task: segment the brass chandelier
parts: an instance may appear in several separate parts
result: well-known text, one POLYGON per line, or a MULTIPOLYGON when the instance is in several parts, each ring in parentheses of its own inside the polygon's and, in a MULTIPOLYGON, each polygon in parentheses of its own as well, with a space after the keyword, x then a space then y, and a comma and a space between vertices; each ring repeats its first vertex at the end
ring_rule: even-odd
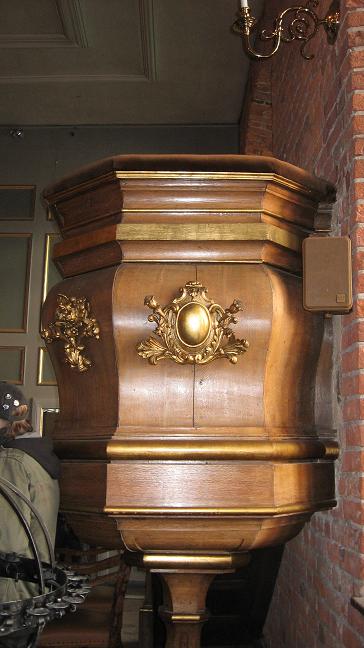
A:
POLYGON ((337 37, 340 21, 340 0, 333 0, 327 14, 324 18, 319 18, 315 11, 319 4, 319 0, 308 0, 305 5, 296 5, 283 10, 274 21, 274 27, 272 31, 264 29, 256 35, 263 41, 272 41, 272 50, 267 53, 259 53, 252 44, 251 37, 259 21, 251 13, 248 0, 241 0, 241 7, 238 18, 233 25, 233 30, 242 36, 244 49, 251 58, 260 60, 272 57, 278 50, 281 44, 296 41, 301 41, 300 52, 304 59, 309 60, 313 59, 315 55, 306 53, 306 47, 322 26, 326 31, 328 43, 334 44, 337 37))

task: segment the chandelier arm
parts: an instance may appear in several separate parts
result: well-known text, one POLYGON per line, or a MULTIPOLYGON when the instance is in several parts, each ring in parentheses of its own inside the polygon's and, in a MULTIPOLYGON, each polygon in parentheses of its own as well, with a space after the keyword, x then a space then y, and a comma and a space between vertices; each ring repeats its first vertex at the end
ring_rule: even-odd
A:
POLYGON ((52 568, 54 569, 56 561, 55 560, 55 555, 51 539, 47 528, 40 516, 36 508, 28 498, 16 487, 10 482, 4 478, 0 478, 0 484, 3 484, 5 486, 15 494, 27 505, 34 515, 43 533, 46 542, 49 558, 50 563, 52 568))
POLYGON ((233 25, 233 30, 242 37, 245 51, 254 59, 269 59, 277 52, 282 42, 289 43, 295 41, 305 41, 301 44, 300 52, 305 60, 312 60, 315 55, 306 55, 305 50, 307 45, 317 33, 321 25, 325 29, 329 43, 334 44, 340 23, 340 7, 339 0, 333 0, 329 10, 325 18, 320 19, 314 10, 319 4, 318 0, 308 0, 306 5, 295 5, 282 11, 274 22, 274 29, 270 31, 263 29, 258 36, 263 41, 273 41, 273 47, 270 53, 264 54, 257 51, 250 42, 251 34, 257 24, 257 20, 251 14, 250 8, 245 6, 241 8, 238 19, 233 25), (286 17, 293 14, 291 21, 287 24, 286 17))
POLYGON ((316 35, 321 24, 322 24, 326 21, 318 21, 316 26, 312 33, 306 38, 305 37, 304 41, 300 47, 300 52, 302 56, 305 60, 311 60, 313 59, 315 55, 313 54, 307 55, 304 50, 309 43, 314 37, 316 35))
POLYGON ((263 29, 259 35, 262 40, 269 40, 274 38, 279 30, 282 32, 282 39, 285 43, 295 39, 296 37, 292 29, 292 25, 296 19, 293 19, 291 24, 287 25, 287 28, 291 36, 284 35, 284 20, 290 13, 294 13, 298 18, 301 13, 308 14, 311 19, 316 23, 318 19, 314 12, 306 7, 304 7, 301 5, 297 5, 286 9, 282 11, 279 15, 275 20, 275 30, 269 33, 267 29, 263 29))
POLYGON ((268 59, 272 57, 278 50, 280 46, 282 37, 280 33, 275 39, 275 43, 273 48, 271 52, 267 54, 262 54, 255 50, 251 45, 249 36, 244 36, 245 48, 246 51, 252 58, 261 60, 264 59, 268 59))
POLYGON ((282 40, 283 32, 282 28, 277 26, 276 31, 263 40, 273 40, 273 49, 268 53, 264 54, 259 52, 251 45, 250 38, 250 32, 242 34, 244 45, 246 51, 252 58, 262 60, 271 58, 278 50, 280 46, 282 40))
POLYGON ((37 628, 34 632, 30 638, 28 643, 27 648, 34 648, 38 645, 38 641, 43 630, 45 624, 43 623, 44 624, 39 624, 37 628))
POLYGON ((7 490, 7 486, 3 484, 4 480, 0 478, 0 494, 5 498, 20 520, 27 536, 32 549, 32 552, 36 561, 38 570, 39 577, 39 581, 38 585, 40 594, 43 595, 45 594, 45 585, 43 572, 41 562, 40 555, 37 546, 35 542, 29 525, 24 515, 12 494, 7 490))
MULTIPOLYGON (((251 16, 250 9, 243 7, 240 12, 240 17, 233 25, 233 30, 241 36, 243 40, 245 50, 252 58, 261 60, 268 59, 276 53, 280 47, 282 36, 282 29, 277 26, 275 30, 270 37, 269 40, 274 40, 274 45, 272 51, 267 54, 259 53, 251 44, 250 40, 251 32, 255 27, 257 23, 256 19, 251 16)), ((279 19, 278 18, 276 22, 277 24, 279 19)))

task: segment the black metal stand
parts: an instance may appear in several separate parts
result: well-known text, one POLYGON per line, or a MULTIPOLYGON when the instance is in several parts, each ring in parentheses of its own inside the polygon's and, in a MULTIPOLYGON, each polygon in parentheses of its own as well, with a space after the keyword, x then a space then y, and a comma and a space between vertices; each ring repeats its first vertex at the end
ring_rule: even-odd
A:
POLYGON ((29 632, 28 648, 34 648, 43 629, 45 624, 55 618, 60 618, 68 611, 74 612, 79 604, 83 602, 90 589, 87 576, 80 576, 69 570, 56 566, 53 549, 49 534, 38 512, 30 501, 13 484, 0 477, 0 493, 12 508, 16 514, 27 535, 34 558, 29 558, 13 553, 0 553, 0 577, 24 581, 36 584, 39 590, 39 595, 16 601, 4 601, 0 603, 0 643, 3 637, 21 633, 24 639, 29 632), (15 498, 20 498, 33 513, 45 537, 49 555, 49 563, 42 562, 39 551, 29 525, 15 498))

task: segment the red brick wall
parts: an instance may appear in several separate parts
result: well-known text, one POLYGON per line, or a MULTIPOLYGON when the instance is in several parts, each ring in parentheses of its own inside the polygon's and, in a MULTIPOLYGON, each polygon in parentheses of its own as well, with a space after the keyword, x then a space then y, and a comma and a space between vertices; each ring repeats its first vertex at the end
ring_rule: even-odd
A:
MULTIPOLYGON (((283 45, 281 50, 272 60, 271 74, 272 94, 272 128, 273 154, 330 180, 336 184, 338 192, 334 216, 334 229, 351 235, 353 246, 354 281, 354 308, 350 315, 335 319, 336 345, 338 351, 336 388, 333 395, 337 406, 337 425, 342 454, 337 464, 337 508, 330 512, 315 514, 311 522, 299 536, 287 545, 265 631, 269 648, 364 648, 364 617, 350 605, 350 597, 364 595, 364 281, 364 0, 341 0, 342 24, 336 47, 328 46, 324 35, 316 38, 309 47, 317 57, 309 63, 301 58, 297 44, 283 45)), ((270 0, 269 7, 273 12, 295 3, 284 0, 270 0)), ((251 133, 250 139, 247 134, 242 140, 250 143, 249 153, 259 152, 259 133, 255 151, 251 133)), ((317 11, 324 15, 332 0, 322 0, 317 11)))

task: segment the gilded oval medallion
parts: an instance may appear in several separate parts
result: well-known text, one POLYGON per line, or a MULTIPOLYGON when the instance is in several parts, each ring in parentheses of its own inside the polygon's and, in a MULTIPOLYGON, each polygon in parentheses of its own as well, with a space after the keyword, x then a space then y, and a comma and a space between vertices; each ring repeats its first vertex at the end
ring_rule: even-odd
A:
POLYGON ((204 343, 210 332, 211 322, 209 313, 205 307, 199 303, 191 302, 183 306, 178 313, 176 324, 176 328, 178 336, 182 343, 188 346, 196 347, 204 343))
POLYGON ((246 352, 249 346, 248 340, 242 339, 237 339, 230 326, 237 323, 236 314, 242 310, 242 302, 236 298, 226 310, 207 296, 207 290, 199 281, 190 281, 179 289, 180 296, 176 297, 167 305, 163 308, 153 295, 146 295, 144 302, 152 311, 147 320, 157 323, 155 331, 158 337, 152 336, 138 344, 137 351, 140 356, 148 360, 150 364, 155 365, 162 359, 170 359, 179 364, 207 364, 216 359, 225 358, 235 365, 239 355, 246 352))

